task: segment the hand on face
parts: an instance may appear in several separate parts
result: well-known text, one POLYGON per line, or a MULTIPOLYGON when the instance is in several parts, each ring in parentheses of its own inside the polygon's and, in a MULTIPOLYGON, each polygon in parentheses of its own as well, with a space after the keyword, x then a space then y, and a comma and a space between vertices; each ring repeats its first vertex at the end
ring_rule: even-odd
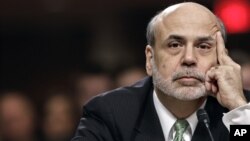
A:
POLYGON ((241 73, 241 66, 236 63, 228 56, 227 51, 225 47, 223 39, 220 32, 219 31, 216 35, 217 45, 216 43, 217 52, 218 66, 213 67, 209 70, 207 71, 205 85, 207 90, 212 92, 213 94, 212 95, 217 98, 218 102, 223 106, 231 110, 247 103, 243 93, 243 91, 241 73))

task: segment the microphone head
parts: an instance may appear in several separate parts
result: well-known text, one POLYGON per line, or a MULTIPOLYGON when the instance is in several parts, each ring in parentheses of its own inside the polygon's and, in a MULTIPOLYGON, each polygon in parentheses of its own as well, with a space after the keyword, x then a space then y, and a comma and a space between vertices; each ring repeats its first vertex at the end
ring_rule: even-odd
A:
POLYGON ((203 109, 199 109, 196 114, 197 114, 198 121, 200 121, 208 123, 210 122, 209 119, 207 112, 203 109))

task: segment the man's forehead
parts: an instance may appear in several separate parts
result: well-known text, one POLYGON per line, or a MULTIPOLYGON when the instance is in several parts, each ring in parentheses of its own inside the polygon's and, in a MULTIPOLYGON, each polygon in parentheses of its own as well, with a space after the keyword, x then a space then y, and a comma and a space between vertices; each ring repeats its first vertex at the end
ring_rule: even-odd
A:
POLYGON ((187 21, 184 19, 180 19, 176 18, 178 19, 172 19, 164 20, 158 23, 157 27, 156 25, 155 35, 167 35, 174 34, 192 36, 194 35, 199 36, 213 36, 217 33, 216 32, 220 31, 220 29, 216 22, 206 21, 195 21, 193 20, 187 21))

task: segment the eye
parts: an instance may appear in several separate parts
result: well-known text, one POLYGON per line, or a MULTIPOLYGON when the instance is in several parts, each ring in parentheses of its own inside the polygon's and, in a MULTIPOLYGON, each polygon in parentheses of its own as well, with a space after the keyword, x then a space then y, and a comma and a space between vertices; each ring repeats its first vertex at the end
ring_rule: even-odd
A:
POLYGON ((183 47, 182 46, 182 44, 180 42, 174 41, 170 43, 169 42, 168 47, 173 48, 183 47))
POLYGON ((204 49, 210 49, 212 47, 208 44, 206 43, 202 43, 198 45, 197 48, 204 49))

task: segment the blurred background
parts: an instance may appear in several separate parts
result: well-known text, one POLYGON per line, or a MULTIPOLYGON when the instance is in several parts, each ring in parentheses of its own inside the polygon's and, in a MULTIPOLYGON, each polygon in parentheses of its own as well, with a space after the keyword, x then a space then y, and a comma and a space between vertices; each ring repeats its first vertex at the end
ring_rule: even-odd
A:
MULTIPOLYGON (((10 0, 6 1, 2 0, 0 4, 0 88, 1 95, 0 102, 0 141, 34 141, 38 140, 51 141, 61 141, 68 140, 72 136, 80 117, 82 105, 87 102, 90 98, 102 92, 122 86, 130 85, 145 76, 145 71, 144 67, 145 61, 144 51, 146 44, 145 32, 147 24, 152 17, 159 11, 170 5, 185 1, 183 0, 121 0, 117 1, 113 0, 50 0, 10 0)), ((193 0, 211 9, 224 22, 228 32, 227 44, 230 54, 242 67, 242 72, 245 90, 250 88, 250 0, 193 0)))

